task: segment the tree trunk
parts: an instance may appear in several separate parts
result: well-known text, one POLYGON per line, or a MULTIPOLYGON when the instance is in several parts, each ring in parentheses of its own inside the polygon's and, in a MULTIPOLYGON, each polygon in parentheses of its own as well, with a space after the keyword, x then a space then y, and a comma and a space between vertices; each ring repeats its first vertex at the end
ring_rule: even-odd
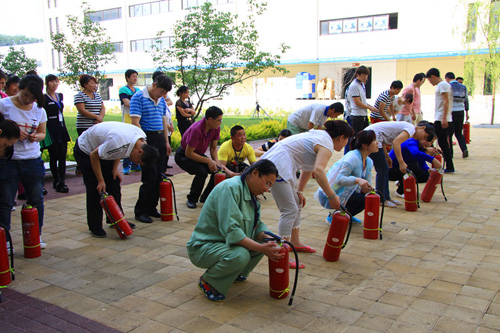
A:
POLYGON ((496 80, 493 80, 492 89, 492 103, 491 120, 491 125, 494 125, 494 119, 495 107, 495 103, 496 85, 496 80))

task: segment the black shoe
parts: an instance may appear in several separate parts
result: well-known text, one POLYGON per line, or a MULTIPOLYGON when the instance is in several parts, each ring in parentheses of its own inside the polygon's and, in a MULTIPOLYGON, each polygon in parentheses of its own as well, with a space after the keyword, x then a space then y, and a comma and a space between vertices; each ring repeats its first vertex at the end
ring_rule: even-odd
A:
POLYGON ((173 168, 173 166, 169 165, 167 165, 166 168, 168 169, 169 168, 173 168))
POLYGON ((152 223, 153 221, 150 217, 144 214, 142 215, 136 215, 135 218, 137 221, 144 223, 152 223))
POLYGON ((66 184, 62 183, 58 183, 56 187, 56 191, 60 193, 68 193, 69 191, 69 189, 66 184))
POLYGON ((20 200, 24 200, 28 199, 26 198, 26 194, 25 192, 23 193, 18 194, 17 199, 20 200))
POLYGON ((131 229, 135 229, 136 227, 136 225, 132 223, 128 222, 129 225, 131 229))
POLYGON ((155 211, 148 214, 150 217, 161 218, 161 216, 160 212, 159 212, 155 210, 155 211))
POLYGON ((187 207, 193 209, 197 208, 197 204, 189 201, 189 199, 186 203, 187 207))
POLYGON ((56 188, 59 182, 58 180, 54 180, 53 183, 53 189, 57 189, 56 188))
POLYGON ((42 194, 44 195, 48 194, 48 192, 44 187, 43 190, 42 194))
POLYGON ((448 173, 455 173, 455 170, 453 169, 445 169, 445 171, 443 172, 448 173))
POLYGON ((98 238, 103 238, 107 237, 107 236, 106 232, 102 229, 95 231, 90 231, 93 237, 98 238))
POLYGON ((463 158, 468 158, 469 156, 468 150, 464 151, 462 154, 463 158))

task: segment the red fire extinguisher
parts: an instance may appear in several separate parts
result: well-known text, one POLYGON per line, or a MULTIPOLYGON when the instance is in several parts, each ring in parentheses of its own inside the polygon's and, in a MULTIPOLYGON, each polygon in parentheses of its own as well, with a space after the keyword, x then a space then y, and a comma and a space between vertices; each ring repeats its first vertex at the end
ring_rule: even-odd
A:
POLYGON ((161 221, 172 221, 174 215, 179 219, 177 212, 176 200, 175 191, 174 185, 172 180, 164 174, 162 174, 163 179, 160 185, 160 199, 161 221), (173 211, 175 206, 175 215, 173 211))
POLYGON ((421 197, 422 201, 426 202, 430 202, 434 194, 439 183, 441 183, 441 191, 446 202, 448 200, 447 199, 444 192, 443 179, 444 169, 436 170, 438 169, 431 169, 431 172, 422 193, 421 197))
POLYGON ((116 201, 112 195, 109 195, 105 192, 101 192, 101 198, 100 203, 111 223, 114 227, 118 234, 121 239, 125 239, 133 233, 133 231, 116 201))
POLYGON ((327 261, 334 262, 339 260, 341 250, 345 247, 348 241, 349 237, 352 227, 352 217, 345 207, 341 205, 341 210, 334 213, 332 217, 332 220, 324 249, 323 256, 327 261), (346 237, 346 232, 349 225, 349 230, 346 237))
POLYGON ((466 144, 470 144, 470 124, 469 122, 465 122, 463 126, 463 133, 465 140, 466 144))
POLYGON ((405 203, 405 207, 406 211, 415 211, 419 208, 418 189, 418 183, 413 173, 408 169, 407 172, 403 177, 404 197, 405 203))
MULTIPOLYGON (((269 260, 270 296, 277 299, 282 299, 287 297, 289 293, 289 248, 293 250, 297 264, 298 266, 298 255, 294 246, 289 242, 270 232, 266 231, 265 234, 271 237, 263 240, 268 241, 276 241, 277 245, 282 246, 280 253, 285 253, 285 256, 277 261, 269 260)), ((295 277, 294 284, 288 305, 291 306, 293 302, 294 297, 298 280, 298 275, 299 269, 295 269, 295 277)))
POLYGON ((365 197, 365 205, 364 220, 363 237, 366 239, 382 239, 382 223, 384 211, 384 205, 382 205, 382 212, 379 225, 379 217, 380 203, 381 193, 377 191, 370 191, 365 197))
POLYGON ((215 174, 215 178, 214 180, 215 186, 218 185, 218 184, 226 179, 226 174, 224 172, 220 171, 215 174))
POLYGON ((1 289, 6 287, 12 280, 15 280, 15 277, 13 269, 14 267, 13 254, 12 239, 8 230, 4 227, 0 227, 0 303, 2 300, 1 289), (9 241, 10 247, 11 258, 11 262, 9 266, 9 259, 7 247, 7 241, 9 241))
POLYGON ((437 154, 433 157, 436 158, 441 164, 442 162, 442 155, 441 154, 437 154))
POLYGON ((25 258, 36 258, 41 256, 40 237, 39 225, 38 218, 38 212, 36 208, 26 204, 24 204, 21 213, 23 235, 24 255, 25 258))

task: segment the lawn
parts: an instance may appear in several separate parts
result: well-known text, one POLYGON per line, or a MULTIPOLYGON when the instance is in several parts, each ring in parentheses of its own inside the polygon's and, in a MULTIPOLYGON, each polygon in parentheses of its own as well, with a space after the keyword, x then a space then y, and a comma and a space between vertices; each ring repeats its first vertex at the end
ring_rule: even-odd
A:
MULTIPOLYGON (((222 127, 226 127, 230 128, 235 125, 238 124, 246 128, 251 125, 258 124, 263 120, 268 119, 262 117, 259 119, 255 118, 255 120, 248 116, 223 116, 222 127)), ((66 126, 73 141, 75 141, 77 137, 76 126, 76 113, 65 112, 65 118, 66 126)), ((121 114, 114 114, 110 113, 106 115, 104 121, 117 121, 121 122, 122 118, 121 114)), ((284 118, 282 117, 275 117, 272 119, 279 120, 284 118)), ((174 124, 175 128, 177 128, 175 119, 174 124)))

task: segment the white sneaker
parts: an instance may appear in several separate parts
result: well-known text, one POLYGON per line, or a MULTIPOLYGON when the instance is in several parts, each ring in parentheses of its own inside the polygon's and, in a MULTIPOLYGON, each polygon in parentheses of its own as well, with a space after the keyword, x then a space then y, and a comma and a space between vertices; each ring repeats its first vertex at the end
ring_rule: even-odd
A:
POLYGON ((399 201, 394 199, 390 199, 389 201, 396 205, 402 205, 402 202, 399 201))
MULTIPOLYGON (((11 255, 10 244, 10 242, 8 241, 6 242, 7 248, 7 252, 9 256, 11 255)), ((12 254, 15 254, 15 250, 16 249, 12 248, 12 254)))
POLYGON ((42 239, 40 235, 40 245, 41 249, 45 249, 47 245, 46 244, 42 239))
POLYGON ((388 200, 384 202, 384 206, 386 207, 395 208, 398 206, 396 204, 389 200, 388 200))
POLYGON ((12 206, 11 211, 15 211, 16 209, 16 207, 14 206, 12 206))
POLYGON ((396 191, 395 194, 396 197, 403 198, 404 200, 404 194, 401 194, 396 191))

